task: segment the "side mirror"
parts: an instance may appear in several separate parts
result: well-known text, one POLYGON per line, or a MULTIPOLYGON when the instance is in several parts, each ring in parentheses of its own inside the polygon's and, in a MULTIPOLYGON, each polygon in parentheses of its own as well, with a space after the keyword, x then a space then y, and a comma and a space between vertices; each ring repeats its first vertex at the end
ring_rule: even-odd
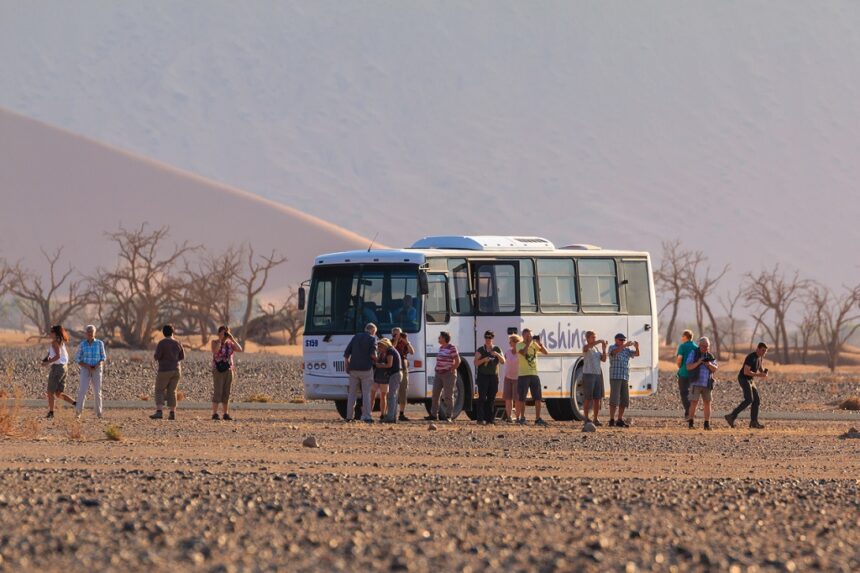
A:
POLYGON ((419 292, 421 295, 425 295, 429 294, 429 281, 427 272, 424 270, 419 270, 418 277, 418 282, 419 292))
POLYGON ((306 292, 304 287, 300 287, 298 291, 298 310, 305 310, 306 300, 306 292))

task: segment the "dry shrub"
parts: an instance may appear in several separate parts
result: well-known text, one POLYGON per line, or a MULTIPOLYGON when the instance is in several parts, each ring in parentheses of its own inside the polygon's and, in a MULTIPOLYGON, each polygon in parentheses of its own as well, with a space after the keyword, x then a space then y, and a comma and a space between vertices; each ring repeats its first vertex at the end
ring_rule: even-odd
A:
POLYGON ((856 411, 860 410, 860 397, 854 396, 855 397, 850 397, 840 403, 839 408, 845 410, 849 410, 856 411))
POLYGON ((0 399, 0 435, 15 437, 20 436, 20 422, 19 422, 22 392, 18 386, 13 389, 13 396, 11 399, 7 398, 0 399))
POLYGON ((112 441, 121 441, 123 437, 119 427, 113 424, 109 424, 104 430, 107 440, 112 441))
POLYGON ((184 400, 185 398, 185 396, 183 392, 178 390, 176 392, 176 398, 177 402, 180 402, 184 400))
POLYGON ((145 394, 142 394, 137 396, 138 400, 143 401, 149 401, 151 397, 145 394))
POLYGON ((84 439, 83 432, 83 425, 80 420, 76 417, 72 408, 61 408, 55 412, 55 417, 59 423, 59 425, 67 439, 75 441, 81 441, 84 439))
POLYGON ((269 403, 273 401, 272 397, 268 395, 264 394, 254 394, 247 397, 243 402, 250 403, 269 403))

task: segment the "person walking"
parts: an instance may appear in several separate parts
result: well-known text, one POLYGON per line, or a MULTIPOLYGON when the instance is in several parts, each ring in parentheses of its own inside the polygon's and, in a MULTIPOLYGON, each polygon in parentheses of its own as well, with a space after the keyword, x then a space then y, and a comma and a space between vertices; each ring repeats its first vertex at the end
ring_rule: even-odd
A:
POLYGON ((503 398, 505 405, 505 412, 502 419, 504 422, 513 423, 514 421, 512 414, 518 418, 517 412, 513 412, 514 399, 517 393, 519 356, 516 349, 517 345, 522 342, 522 338, 516 334, 508 335, 509 347, 505 352, 505 366, 503 386, 503 398))
MULTIPOLYGON (((374 382, 372 387, 371 400, 372 405, 378 396, 379 400, 379 408, 380 413, 379 420, 384 422, 387 412, 387 400, 389 392, 390 370, 394 362, 393 354, 397 354, 390 341, 384 338, 380 338, 377 342, 377 357, 374 363, 374 382)), ((398 368, 399 366, 399 355, 398 357, 398 368)))
POLYGON ((541 417, 542 388, 538 372, 537 359, 538 353, 546 355, 548 352, 537 336, 533 337, 530 329, 522 329, 523 341, 517 344, 518 362, 517 405, 518 422, 521 426, 526 424, 525 411, 525 402, 530 392, 535 405, 535 425, 542 426, 549 426, 541 417))
POLYGON ((371 322, 366 324, 364 332, 358 333, 350 340, 344 352, 345 368, 349 378, 346 416, 345 421, 349 423, 353 421, 355 412, 355 404, 360 390, 362 398, 362 409, 361 420, 367 423, 373 423, 371 415, 372 410, 371 391, 374 380, 373 373, 373 366, 376 360, 376 352, 377 340, 375 335, 377 331, 376 325, 371 322))
POLYGON ((459 368, 461 360, 458 350, 451 342, 451 337, 448 332, 442 331, 438 338, 439 347, 436 358, 435 373, 432 389, 431 411, 426 420, 436 421, 440 420, 440 398, 445 408, 443 420, 449 423, 452 422, 454 406, 453 395, 457 369, 459 368))
POLYGON ((684 411, 683 415, 686 420, 688 416, 690 407, 689 392, 690 381, 686 365, 687 359, 691 353, 698 348, 697 344, 692 340, 694 336, 692 330, 684 330, 681 336, 682 341, 677 350, 676 357, 676 364, 679 368, 677 373, 679 393, 684 411))
POLYGON ((640 356, 639 342, 635 341, 628 341, 622 332, 615 335, 615 343, 608 349, 610 365, 610 417, 609 426, 625 428, 630 426, 623 418, 624 411, 629 405, 629 359, 640 356), (634 350, 629 349, 632 345, 634 350))
POLYGON ((500 348, 494 345, 494 333, 488 329, 484 334, 484 345, 478 348, 474 358, 474 363, 477 370, 477 383, 479 395, 476 416, 478 425, 495 424, 495 402, 499 384, 499 365, 505 363, 505 358, 500 348))
POLYGON ((64 393, 67 376, 69 357, 66 344, 70 339, 62 325, 56 325, 51 327, 49 334, 52 338, 48 353, 42 361, 43 365, 49 367, 47 390, 47 397, 49 410, 46 417, 50 419, 54 417, 54 407, 55 399, 61 399, 70 404, 76 406, 76 401, 64 393))
POLYGON ((764 425, 760 423, 758 419, 760 406, 760 398, 758 390, 755 384, 755 378, 768 378, 768 369, 762 367, 762 361, 768 350, 768 346, 763 342, 759 342, 755 351, 747 355, 737 377, 744 396, 743 400, 731 413, 725 416, 727 422, 733 429, 737 416, 746 408, 751 405, 750 429, 764 429, 764 425))
POLYGON ((711 430, 710 422, 713 382, 713 374, 719 369, 715 357, 708 352, 710 343, 708 337, 701 337, 698 342, 698 348, 690 354, 686 362, 688 375, 690 379, 690 408, 687 420, 689 429, 693 429, 699 399, 703 402, 704 430, 711 430))
POLYGON ((583 348, 583 371, 582 376, 584 413, 584 423, 592 422, 596 426, 602 425, 598 418, 602 400, 605 392, 601 363, 607 362, 607 340, 598 340, 594 331, 586 331, 586 342, 583 348), (593 419, 589 420, 589 415, 593 406, 593 419))
POLYGON ((387 410, 382 410, 386 413, 383 423, 397 423, 398 402, 397 398, 399 391, 402 374, 401 355, 389 340, 384 339, 380 342, 383 349, 377 352, 385 352, 385 358, 384 362, 380 358, 378 364, 384 363, 387 367, 386 373, 388 377, 387 387, 388 391, 387 400, 387 410))
POLYGON ((399 407, 399 412, 398 420, 404 422, 409 421, 409 419, 405 414, 405 410, 407 402, 407 398, 409 379, 409 363, 408 356, 415 353, 414 348, 408 338, 407 334, 398 327, 392 328, 392 341, 401 358, 401 377, 398 389, 397 400, 399 407))
POLYGON ((174 337, 175 330, 172 324, 163 325, 162 332, 164 338, 157 344, 154 355, 154 359, 157 363, 158 368, 156 377, 155 394, 156 412, 149 418, 162 420, 166 394, 166 401, 169 409, 168 420, 175 420, 177 402, 176 391, 181 378, 181 363, 185 357, 183 346, 174 337))
POLYGON ((80 417, 85 405, 87 391, 92 385, 94 400, 94 408, 98 418, 102 418, 103 414, 102 384, 103 374, 103 363, 107 360, 103 341, 95 338, 96 330, 94 325, 85 326, 86 338, 78 348, 75 359, 80 367, 80 383, 76 403, 76 416, 80 417))
POLYGON ((228 421, 233 419, 228 412, 230 395, 235 375, 235 368, 233 356, 237 352, 242 353, 243 349, 235 339, 228 326, 223 325, 218 327, 218 338, 212 341, 211 346, 213 357, 212 365, 213 379, 212 420, 222 419, 228 421), (218 410, 219 403, 223 414, 219 419, 218 410))

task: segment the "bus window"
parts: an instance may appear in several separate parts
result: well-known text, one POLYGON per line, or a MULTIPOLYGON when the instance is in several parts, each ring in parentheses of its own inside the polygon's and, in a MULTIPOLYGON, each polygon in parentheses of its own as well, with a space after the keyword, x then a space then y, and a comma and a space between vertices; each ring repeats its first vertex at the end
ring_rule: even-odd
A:
POLYGON ((449 259, 448 266, 450 281, 450 288, 451 306, 452 314, 459 315, 469 315, 473 313, 471 298, 469 292, 469 281, 468 266, 465 259, 449 259))
POLYGON ((519 259, 520 271, 520 306, 521 312, 537 312, 534 265, 532 259, 519 259))
POLYGON ((540 293, 541 312, 571 312, 577 309, 576 283, 574 263, 572 259, 548 258, 537 260, 538 277, 540 293))
POLYGON ((448 283, 446 275, 430 273, 428 277, 429 292, 426 298, 425 312, 427 323, 446 323, 449 321, 448 298, 448 283))
POLYGON ((622 265, 624 273, 624 278, 627 282, 623 287, 625 294, 627 313, 630 315, 650 316, 652 311, 651 305, 649 275, 647 265, 647 260, 623 260, 622 265))
POLYGON ((513 262, 507 263, 479 263, 476 270, 476 285, 478 305, 478 309, 481 314, 512 314, 518 312, 517 295, 517 263, 513 262))
POLYGON ((617 274, 616 265, 614 259, 594 258, 580 258, 578 262, 581 292, 581 301, 583 310, 598 312, 615 312, 619 311, 617 287, 617 274))

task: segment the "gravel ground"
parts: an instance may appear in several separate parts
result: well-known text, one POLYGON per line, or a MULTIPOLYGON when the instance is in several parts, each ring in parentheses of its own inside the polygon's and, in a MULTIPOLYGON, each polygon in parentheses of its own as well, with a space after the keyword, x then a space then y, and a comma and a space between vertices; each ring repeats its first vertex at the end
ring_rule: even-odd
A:
POLYGON ((0 440, 0 569, 149 571, 166 569, 210 571, 278 570, 317 571, 387 570, 392 571, 703 571, 856 571, 860 566, 860 440, 839 438, 845 424, 774 422, 763 432, 724 429, 689 432, 670 420, 645 420, 632 429, 583 434, 573 424, 553 424, 550 428, 480 427, 460 421, 431 432, 420 422, 389 426, 340 423, 332 412, 244 412, 236 422, 211 422, 202 414, 182 411, 178 422, 149 421, 141 411, 110 411, 106 422, 84 418, 84 441, 65 438, 66 411, 55 421, 39 420, 38 438, 0 440), (124 436, 121 442, 104 441, 102 431, 107 423, 119 425, 124 436), (313 434, 321 448, 302 448, 302 439, 313 434))
MULTIPOLYGON (((758 382, 764 410, 799 411, 821 411, 834 410, 839 402, 850 396, 860 395, 860 375, 784 375, 775 371, 768 380, 758 382)), ((242 401, 252 395, 267 395, 274 401, 283 402, 303 395, 301 359, 269 354, 243 354, 237 356, 237 378, 233 388, 234 400, 242 401)), ((109 360, 105 368, 104 398, 108 400, 135 400, 152 397, 154 385, 154 368, 149 351, 109 350, 109 360)), ((38 363, 42 356, 40 348, 0 348, 0 372, 5 372, 11 366, 26 398, 40 398, 44 396, 47 370, 38 363)), ((183 367, 183 378, 179 386, 186 400, 205 402, 210 400, 212 388, 209 353, 190 351, 183 367)), ((673 374, 663 372, 656 395, 645 398, 633 398, 631 408, 658 410, 680 409, 676 379, 673 374)), ((742 392, 736 381, 736 373, 732 372, 720 377, 715 389, 714 408, 718 411, 731 409, 742 400, 742 392)), ((77 389, 77 372, 73 365, 67 387, 77 389)))

